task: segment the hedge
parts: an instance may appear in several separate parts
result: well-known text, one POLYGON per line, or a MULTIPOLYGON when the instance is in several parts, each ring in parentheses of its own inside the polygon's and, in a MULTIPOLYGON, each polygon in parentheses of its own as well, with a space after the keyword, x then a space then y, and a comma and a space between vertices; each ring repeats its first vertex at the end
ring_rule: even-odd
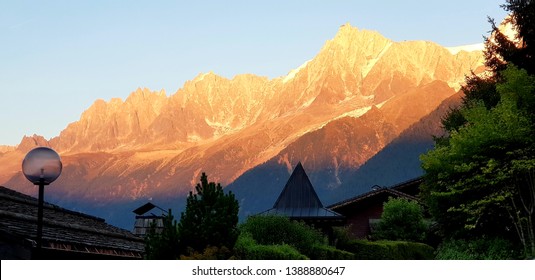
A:
POLYGON ((327 244, 326 238, 317 230, 303 223, 292 221, 287 217, 281 216, 254 216, 247 219, 247 221, 239 228, 243 232, 249 232, 251 236, 258 244, 265 245, 274 245, 287 244, 292 246, 305 255, 311 255, 313 246, 321 244, 327 244))
POLYGON ((287 244, 267 245, 262 245, 257 243, 249 232, 242 232, 238 238, 234 248, 235 253, 235 257, 239 259, 252 260, 303 260, 308 259, 305 255, 301 254, 298 250, 291 246, 287 244))
POLYGON ((338 249, 334 247, 321 244, 317 244, 312 247, 311 253, 310 251, 309 255, 310 259, 317 260, 350 260, 355 259, 355 255, 353 253, 338 249))
POLYGON ((374 242, 363 240, 353 240, 343 245, 340 249, 353 253, 356 259, 365 260, 421 260, 434 259, 434 249, 430 246, 422 243, 402 241, 374 241, 374 242))

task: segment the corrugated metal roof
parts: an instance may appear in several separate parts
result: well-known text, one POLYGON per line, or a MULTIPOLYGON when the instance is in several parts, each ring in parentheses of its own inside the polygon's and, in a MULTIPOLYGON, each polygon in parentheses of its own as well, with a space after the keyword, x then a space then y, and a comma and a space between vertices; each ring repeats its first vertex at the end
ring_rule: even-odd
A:
POLYGON ((338 218, 342 220, 343 216, 331 210, 324 208, 300 161, 299 161, 281 193, 272 208, 259 214, 262 215, 284 215, 293 218, 338 218))

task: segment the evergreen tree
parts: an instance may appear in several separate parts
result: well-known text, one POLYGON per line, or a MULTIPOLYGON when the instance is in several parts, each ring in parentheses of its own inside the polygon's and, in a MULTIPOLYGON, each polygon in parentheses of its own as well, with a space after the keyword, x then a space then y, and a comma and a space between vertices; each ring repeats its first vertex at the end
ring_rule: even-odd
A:
MULTIPOLYGON (((497 82, 501 81, 503 78, 501 74, 508 64, 513 64, 522 69, 525 69, 529 75, 535 74, 535 1, 531 0, 508 0, 502 7, 511 14, 504 23, 511 23, 516 34, 516 38, 510 38, 500 30, 493 19, 489 17, 489 22, 492 27, 492 36, 485 38, 485 64, 490 71, 490 75, 480 77, 473 73, 466 80, 466 85, 461 89, 464 93, 462 107, 469 107, 474 104, 482 101, 488 109, 492 108, 498 104, 500 97, 495 87, 497 82)), ((447 132, 451 133, 466 124, 466 120, 459 113, 458 109, 453 109, 443 119, 442 123, 447 132)))
POLYGON ((169 209, 168 214, 163 217, 163 228, 161 232, 157 232, 156 229, 155 224, 152 224, 148 234, 145 238, 145 258, 158 260, 169 259, 179 259, 179 236, 177 223, 172 214, 171 209, 169 209))
POLYGON ((510 17, 506 18, 506 23, 511 23, 516 33, 516 38, 509 38, 501 32, 493 19, 489 18, 494 36, 486 39, 486 65, 497 74, 504 69, 508 63, 514 64, 520 68, 526 70, 531 75, 535 74, 535 65, 533 61, 535 58, 535 1, 531 0, 507 0, 505 4, 501 6, 510 13, 510 17))
POLYGON ((237 228, 239 204, 231 192, 225 193, 219 183, 209 182, 205 173, 203 173, 200 180, 200 183, 196 185, 195 193, 191 192, 188 197, 185 212, 182 213, 178 227, 180 234, 181 251, 187 252, 192 250, 196 252, 203 252, 208 246, 225 247, 231 251, 238 236, 238 230, 237 228))

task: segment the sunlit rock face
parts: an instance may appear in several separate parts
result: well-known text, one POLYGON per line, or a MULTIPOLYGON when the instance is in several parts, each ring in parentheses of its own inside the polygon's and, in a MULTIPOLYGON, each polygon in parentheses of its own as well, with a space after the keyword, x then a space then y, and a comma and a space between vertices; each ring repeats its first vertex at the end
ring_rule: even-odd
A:
POLYGON ((56 137, 48 141, 37 136, 23 139, 17 150, 4 148, 0 154, 0 183, 15 189, 26 190, 27 186, 20 174, 20 166, 11 164, 14 159, 36 145, 51 146, 61 154, 64 165, 63 173, 49 193, 63 199, 90 201, 124 201, 140 198, 180 196, 188 193, 198 180, 202 172, 206 172, 211 180, 220 182, 224 185, 230 184, 244 173, 272 159, 289 168, 301 160, 309 173, 324 170, 333 170, 333 188, 342 183, 337 171, 349 169, 357 169, 412 125, 435 110, 441 102, 458 92, 467 74, 484 71, 482 51, 476 48, 446 48, 431 42, 417 41, 394 42, 373 31, 360 30, 347 24, 342 26, 332 40, 327 41, 316 56, 296 69, 289 71, 287 76, 271 79, 250 74, 238 75, 230 79, 211 72, 198 75, 173 94, 145 89, 137 89, 126 99, 98 100, 82 114, 80 120, 70 124, 56 137))

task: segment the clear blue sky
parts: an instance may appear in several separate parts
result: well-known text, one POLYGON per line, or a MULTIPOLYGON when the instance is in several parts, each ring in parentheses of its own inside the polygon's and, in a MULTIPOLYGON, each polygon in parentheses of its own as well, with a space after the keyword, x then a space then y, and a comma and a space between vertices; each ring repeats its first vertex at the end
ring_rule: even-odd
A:
POLYGON ((50 138, 56 136, 70 123, 78 120, 80 116, 96 99, 125 98, 138 87, 147 87, 153 90, 165 89, 168 95, 174 94, 187 81, 202 73, 211 71, 228 78, 240 73, 251 73, 272 78, 282 76, 316 55, 326 41, 333 38, 341 24, 348 23, 361 29, 376 30, 394 41, 413 40, 433 41, 445 46, 453 46, 480 43, 491 27, 485 18, 490 15, 500 22, 506 14, 499 6, 505 2, 492 0, 406 1, 169 1, 16 1, 0 0, 0 144, 17 145, 24 135, 38 134, 50 138))

